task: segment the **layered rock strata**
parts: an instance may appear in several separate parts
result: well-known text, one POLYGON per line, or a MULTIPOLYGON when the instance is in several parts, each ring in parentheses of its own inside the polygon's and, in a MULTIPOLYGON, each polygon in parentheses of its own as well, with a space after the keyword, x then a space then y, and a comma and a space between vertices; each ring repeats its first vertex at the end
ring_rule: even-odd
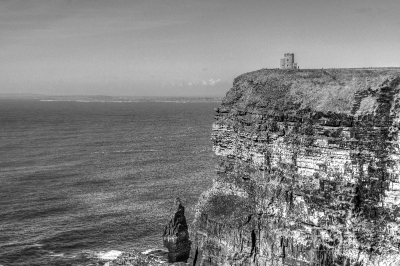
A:
POLYGON ((164 245, 168 250, 168 262, 172 263, 177 262, 186 262, 189 256, 191 245, 191 241, 189 240, 189 236, 188 227, 184 213, 184 207, 181 203, 180 199, 178 197, 175 201, 174 205, 172 218, 166 226, 163 235, 163 239, 164 245))
POLYGON ((261 70, 242 75, 234 80, 233 88, 228 92, 221 105, 216 111, 212 137, 214 150, 218 161, 216 168, 217 176, 212 189, 204 193, 199 203, 193 231, 190 261, 191 265, 273 265, 277 266, 312 265, 400 265, 400 181, 399 177, 400 163, 399 129, 400 121, 400 69, 341 69, 335 70, 261 70))

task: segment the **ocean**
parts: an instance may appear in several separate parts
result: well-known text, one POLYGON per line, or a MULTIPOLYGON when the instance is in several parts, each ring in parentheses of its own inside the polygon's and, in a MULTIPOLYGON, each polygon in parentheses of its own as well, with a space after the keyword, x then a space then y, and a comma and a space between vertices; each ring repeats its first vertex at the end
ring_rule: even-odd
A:
POLYGON ((195 204, 202 191, 210 187, 215 174, 210 138, 214 109, 220 104, 216 102, 106 102, 49 101, 13 99, 1 99, 0 107, 0 265, 86 265, 100 258, 106 259, 108 255, 135 248, 141 251, 162 247, 162 235, 164 227, 169 220, 174 199, 179 196, 186 207, 186 216, 190 224, 193 220, 195 204))

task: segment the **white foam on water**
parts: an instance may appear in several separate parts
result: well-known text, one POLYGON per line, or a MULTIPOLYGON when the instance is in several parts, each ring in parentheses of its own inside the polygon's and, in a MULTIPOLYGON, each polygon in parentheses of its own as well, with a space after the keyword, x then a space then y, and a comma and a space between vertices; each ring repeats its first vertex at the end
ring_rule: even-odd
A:
POLYGON ((48 102, 52 102, 55 101, 53 102, 66 101, 73 101, 71 100, 46 100, 42 99, 38 101, 48 102))
POLYGON ((149 249, 142 252, 140 252, 144 255, 146 255, 154 251, 156 251, 160 249, 152 248, 154 249, 149 249))
POLYGON ((97 253, 97 257, 100 259, 105 260, 112 260, 116 259, 119 255, 123 253, 122 251, 114 250, 110 250, 112 251, 102 252, 97 253))
POLYGON ((3 244, 0 245, 0 249, 1 247, 18 246, 22 246, 35 247, 39 247, 39 248, 43 246, 43 244, 34 243, 28 242, 16 241, 12 241, 14 242, 11 242, 3 244))
POLYGON ((153 248, 151 249, 146 250, 142 252, 141 253, 141 254, 146 255, 148 255, 153 258, 156 262, 161 263, 166 263, 167 261, 165 256, 163 255, 168 253, 168 251, 167 249, 153 248), (158 253, 160 254, 155 254, 158 253))
POLYGON ((63 253, 59 253, 61 254, 52 254, 48 256, 55 257, 64 257, 65 254, 63 253))

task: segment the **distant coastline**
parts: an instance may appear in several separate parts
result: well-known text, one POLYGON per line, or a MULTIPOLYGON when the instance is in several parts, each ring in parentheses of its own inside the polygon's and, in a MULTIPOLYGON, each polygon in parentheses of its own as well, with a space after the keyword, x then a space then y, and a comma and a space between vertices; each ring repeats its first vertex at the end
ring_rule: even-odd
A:
POLYGON ((62 101, 85 102, 220 102, 222 99, 222 97, 178 97, 180 96, 172 97, 148 97, 126 96, 118 96, 96 95, 51 95, 39 94, 17 93, 0 93, 0 99, 18 99, 27 100, 50 101, 62 101))

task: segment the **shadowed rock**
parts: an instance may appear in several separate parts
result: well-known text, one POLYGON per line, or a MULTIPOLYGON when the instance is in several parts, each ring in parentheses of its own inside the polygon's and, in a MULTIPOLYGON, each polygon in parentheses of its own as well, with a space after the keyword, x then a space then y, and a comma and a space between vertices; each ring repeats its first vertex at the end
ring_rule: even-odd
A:
POLYGON ((180 199, 176 198, 174 205, 172 218, 166 226, 164 231, 163 238, 164 246, 169 250, 168 257, 168 261, 172 263, 186 261, 189 256, 191 246, 191 242, 189 239, 188 227, 184 213, 184 207, 181 203, 180 199))

